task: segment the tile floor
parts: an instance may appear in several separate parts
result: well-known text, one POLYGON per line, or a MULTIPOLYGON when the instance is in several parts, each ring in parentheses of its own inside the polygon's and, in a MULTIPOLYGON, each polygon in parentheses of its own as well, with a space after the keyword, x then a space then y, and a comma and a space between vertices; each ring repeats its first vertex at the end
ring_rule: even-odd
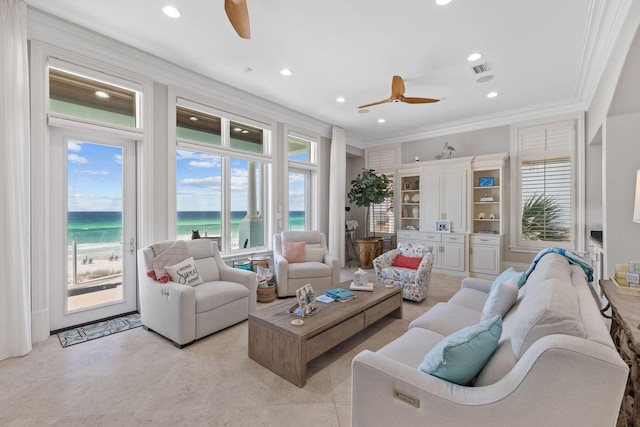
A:
MULTIPOLYGON (((309 364, 309 378, 306 386, 300 389, 247 357, 247 321, 205 338, 181 350, 156 334, 139 328, 62 349, 55 334, 42 343, 35 344, 31 353, 23 357, 0 361, 0 425, 17 426, 51 425, 80 426, 186 425, 191 426, 350 426, 351 398, 350 364, 353 357, 364 349, 376 350, 405 332, 409 322, 438 302, 448 300, 459 287, 461 278, 432 273, 429 297, 420 303, 404 301, 404 319, 385 318, 314 360, 309 364)), ((342 270, 343 281, 351 278, 356 268, 342 270)))

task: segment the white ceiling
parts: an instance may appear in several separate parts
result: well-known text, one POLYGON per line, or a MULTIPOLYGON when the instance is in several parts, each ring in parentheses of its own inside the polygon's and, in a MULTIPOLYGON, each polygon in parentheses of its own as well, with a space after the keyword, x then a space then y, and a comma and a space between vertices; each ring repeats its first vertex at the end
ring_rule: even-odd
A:
POLYGON ((469 123, 492 122, 505 117, 525 117, 542 109, 583 109, 593 62, 596 34, 608 34, 604 0, 455 0, 447 6, 437 6, 434 0, 248 0, 252 38, 247 40, 238 37, 227 20, 222 1, 170 0, 163 2, 152 0, 26 0, 29 5, 145 51, 203 75, 323 121, 345 128, 349 138, 366 144, 390 140, 469 123), (359 114, 357 106, 389 97, 394 73, 405 79, 406 96, 440 98, 440 103, 415 105, 392 103, 371 107, 368 114, 359 114), (165 4, 172 4, 181 11, 182 17, 176 20, 166 17, 160 9, 165 4), (475 76, 470 67, 485 62, 491 71, 475 76), (476 50, 485 56, 472 64, 465 59, 476 50), (487 83, 476 83, 476 78, 490 73, 496 77, 487 83), (278 72, 283 67, 292 68, 294 75, 284 78, 278 72), (495 90, 499 95, 491 100, 485 96, 495 90), (339 95, 347 99, 342 105, 334 101, 339 95), (387 120, 383 125, 376 122, 379 118, 387 120))

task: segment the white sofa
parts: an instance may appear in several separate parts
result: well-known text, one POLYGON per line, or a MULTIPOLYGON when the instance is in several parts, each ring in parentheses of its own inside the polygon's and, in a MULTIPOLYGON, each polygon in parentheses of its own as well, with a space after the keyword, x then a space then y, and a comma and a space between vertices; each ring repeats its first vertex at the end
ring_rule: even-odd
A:
MULTIPOLYGON (((153 262, 156 256, 152 247, 141 248, 138 252, 138 268, 141 320, 145 329, 152 330, 173 341, 176 346, 182 347, 196 340, 247 319, 250 312, 256 311, 256 291, 257 287, 256 276, 254 272, 229 267, 223 262, 218 251, 216 242, 206 239, 185 241, 188 255, 193 257, 197 268, 204 282, 193 287, 172 282, 162 283, 147 276, 147 272, 153 270, 153 262)), ((171 242, 161 242, 153 246, 171 242)))
POLYGON ((562 255, 548 254, 543 256, 518 293, 517 301, 503 317, 503 327, 498 346, 473 382, 465 386, 452 383, 418 370, 426 354, 439 342, 454 331, 479 323, 492 281, 472 278, 463 278, 461 290, 447 303, 439 303, 411 323, 407 332, 376 352, 366 350, 358 354, 352 362, 352 427, 393 425, 412 426, 550 426, 615 426, 629 370, 616 351, 581 268, 570 264, 562 255), (557 324, 573 318, 578 328, 585 333, 583 337, 557 332, 557 324), (514 342, 521 343, 524 335, 532 342, 518 355, 514 354, 514 342), (542 294, 546 311, 542 316, 531 315, 542 294), (570 299, 571 304, 565 304, 560 295, 570 299))

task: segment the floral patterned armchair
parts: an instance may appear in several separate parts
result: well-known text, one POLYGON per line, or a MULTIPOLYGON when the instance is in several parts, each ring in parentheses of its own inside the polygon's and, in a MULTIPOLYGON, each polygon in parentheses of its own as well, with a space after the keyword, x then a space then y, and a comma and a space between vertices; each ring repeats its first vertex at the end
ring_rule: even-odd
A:
POLYGON ((376 282, 391 284, 403 287, 403 298, 405 299, 419 302, 426 298, 429 284, 433 261, 433 247, 414 243, 403 242, 398 244, 398 248, 387 252, 379 256, 372 261, 375 270, 376 282), (399 255, 415 258, 423 257, 417 269, 392 266, 399 255))

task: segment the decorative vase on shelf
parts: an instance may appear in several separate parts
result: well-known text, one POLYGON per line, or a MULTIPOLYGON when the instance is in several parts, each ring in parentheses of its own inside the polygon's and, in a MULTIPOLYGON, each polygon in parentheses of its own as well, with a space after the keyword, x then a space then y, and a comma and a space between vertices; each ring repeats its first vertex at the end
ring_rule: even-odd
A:
POLYGON ((412 215, 414 218, 418 218, 419 216, 419 208, 416 206, 415 205, 412 209, 412 215))
POLYGON ((410 199, 409 195, 407 193, 404 197, 403 202, 405 203, 409 203, 410 199))

